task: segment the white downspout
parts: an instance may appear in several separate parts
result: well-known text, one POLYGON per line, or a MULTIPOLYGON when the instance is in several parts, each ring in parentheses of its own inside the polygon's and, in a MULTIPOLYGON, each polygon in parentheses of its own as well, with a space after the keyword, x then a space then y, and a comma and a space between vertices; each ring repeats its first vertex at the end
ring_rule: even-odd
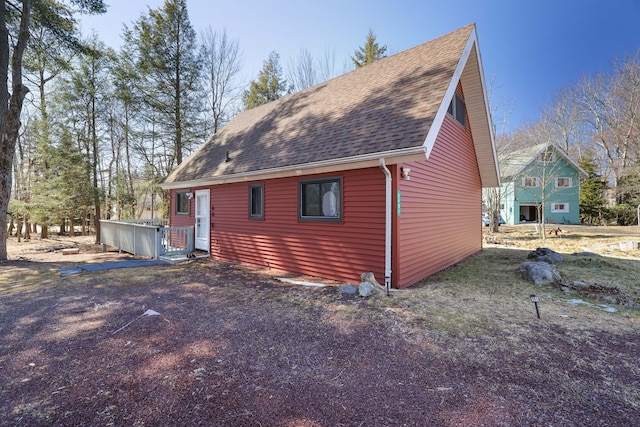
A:
POLYGON ((391 276, 392 272, 391 267, 391 254, 392 242, 391 238, 392 224, 392 176, 390 171, 385 164, 384 158, 379 158, 379 165, 385 175, 385 223, 385 284, 387 295, 388 297, 390 295, 391 281, 391 276))

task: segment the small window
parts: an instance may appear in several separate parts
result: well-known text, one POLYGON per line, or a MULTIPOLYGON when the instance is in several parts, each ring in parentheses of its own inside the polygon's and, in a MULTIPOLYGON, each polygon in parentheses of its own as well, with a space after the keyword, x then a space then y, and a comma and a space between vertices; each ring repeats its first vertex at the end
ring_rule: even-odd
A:
POLYGON ((189 192, 177 192, 176 195, 176 215, 190 215, 190 201, 191 197, 189 192))
POLYGON ((249 219, 264 219, 264 184, 249 184, 249 219))
POLYGON ((341 221, 342 217, 342 178, 338 177, 299 181, 299 219, 313 221, 341 221))
POLYGON ((552 203, 551 210, 552 213, 569 213, 569 204, 567 203, 552 203))
POLYGON ((538 157, 538 160, 541 162, 554 162, 555 160, 555 153, 554 153, 551 151, 541 153, 538 157))
POLYGON ((464 127, 466 126, 466 114, 465 105, 463 99, 456 92, 447 110, 450 115, 460 124, 464 127))
POLYGON ((555 186, 557 187, 568 188, 572 187, 572 178, 566 177, 560 177, 556 178, 555 186))
POLYGON ((537 177, 523 177, 522 180, 522 186, 525 187, 537 187, 539 186, 539 182, 537 177))

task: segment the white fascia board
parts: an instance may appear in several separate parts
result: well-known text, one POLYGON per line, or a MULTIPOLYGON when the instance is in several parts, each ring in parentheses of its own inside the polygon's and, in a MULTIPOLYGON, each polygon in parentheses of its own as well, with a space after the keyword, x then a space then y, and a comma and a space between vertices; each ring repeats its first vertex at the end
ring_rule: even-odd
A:
POLYGON ((395 164, 415 161, 426 160, 425 149, 421 146, 398 150, 394 150, 344 158, 328 160, 299 165, 276 168, 213 177, 209 177, 193 180, 158 184, 163 190, 180 189, 190 187, 195 187, 261 180, 294 176, 299 176, 372 167, 379 167, 379 158, 384 158, 387 164, 395 164))
POLYGON ((479 77, 481 81, 483 96, 484 107, 490 134, 492 152, 498 180, 498 186, 500 186, 500 172, 495 139, 494 126, 489 104, 489 98, 486 91, 487 88, 484 76, 484 70, 475 26, 474 27, 470 38, 473 38, 473 43, 475 46, 477 62, 478 62, 479 77))
POLYGON ((452 78, 446 91, 443 99, 425 140, 423 144, 427 158, 428 158, 438 135, 443 122, 446 116, 449 104, 452 100, 470 54, 473 47, 476 42, 476 33, 474 28, 471 33, 456 67, 452 78))

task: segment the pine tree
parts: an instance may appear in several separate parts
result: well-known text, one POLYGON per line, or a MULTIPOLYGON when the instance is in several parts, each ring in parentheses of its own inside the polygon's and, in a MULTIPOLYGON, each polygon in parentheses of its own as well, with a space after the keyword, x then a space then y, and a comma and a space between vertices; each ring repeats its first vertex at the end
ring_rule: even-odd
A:
POLYGON ((200 67, 196 34, 189 20, 186 0, 166 0, 163 6, 156 10, 149 10, 148 14, 140 17, 131 31, 125 29, 125 42, 131 49, 131 54, 135 56, 137 65, 141 71, 141 83, 139 87, 160 129, 167 157, 164 162, 166 166, 165 173, 169 173, 182 162, 183 158, 194 149, 193 141, 202 141, 206 137, 201 120, 202 105, 201 90, 199 85, 200 67))
POLYGON ((356 68, 360 68, 384 57, 387 49, 387 45, 380 46, 376 41, 376 37, 370 28, 364 48, 362 47, 355 51, 354 56, 351 58, 356 68))
POLYGON ((48 171, 46 179, 41 180, 36 184, 37 190, 34 197, 34 210, 42 217, 46 216, 49 220, 58 219, 81 217, 92 207, 95 191, 92 184, 87 178, 87 171, 90 167, 86 157, 78 147, 74 145, 72 135, 68 128, 62 127, 58 142, 50 151, 50 162, 52 166, 48 171))
POLYGON ((286 82, 283 78, 283 74, 279 59, 279 55, 273 50, 265 62, 257 80, 252 81, 248 90, 243 93, 243 101, 245 109, 250 109, 262 105, 280 98, 286 94, 286 82))
POLYGON ((589 157, 584 157, 580 159, 579 164, 589 177, 584 178, 580 185, 580 210, 582 223, 601 223, 607 216, 606 200, 604 198, 604 193, 607 188, 607 183, 597 171, 597 164, 593 158, 589 157))
MULTIPOLYGON (((20 128, 20 118, 24 100, 29 90, 24 84, 22 78, 24 55, 27 49, 33 22, 51 29, 61 42, 66 44, 77 45, 74 31, 75 29, 72 9, 61 2, 56 0, 40 1, 23 0, 19 3, 0 0, 0 133, 2 137, 0 141, 0 262, 7 259, 6 241, 7 237, 7 211, 11 194, 14 153, 20 128)), ((94 13, 104 13, 107 7, 102 0, 68 0, 77 7, 79 12, 94 13)))

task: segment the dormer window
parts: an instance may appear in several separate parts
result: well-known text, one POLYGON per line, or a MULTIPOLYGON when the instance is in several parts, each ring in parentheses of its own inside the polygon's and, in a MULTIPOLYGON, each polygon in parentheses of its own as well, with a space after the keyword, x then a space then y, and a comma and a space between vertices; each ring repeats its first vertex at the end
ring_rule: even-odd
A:
POLYGON ((448 112, 461 126, 466 127, 466 113, 464 101, 458 93, 455 94, 448 108, 448 112))

